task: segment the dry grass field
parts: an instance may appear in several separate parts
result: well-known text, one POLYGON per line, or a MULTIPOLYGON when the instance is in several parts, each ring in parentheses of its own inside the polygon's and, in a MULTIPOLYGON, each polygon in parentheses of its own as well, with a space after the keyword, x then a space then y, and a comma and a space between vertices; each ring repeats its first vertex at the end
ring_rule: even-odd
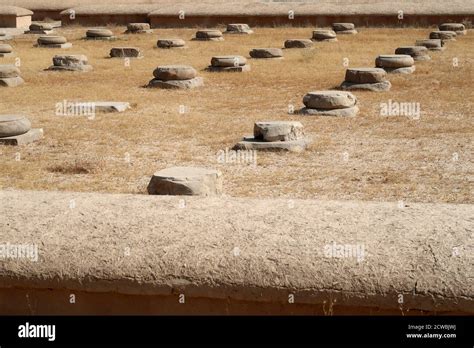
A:
MULTIPOLYGON (((417 63, 416 74, 405 76, 389 76, 393 90, 383 93, 353 92, 359 98, 360 114, 354 118, 310 117, 288 114, 288 104, 300 109, 304 94, 310 91, 333 88, 342 82, 345 73, 344 58, 352 67, 363 66, 372 67, 377 54, 392 54, 397 47, 414 44, 416 39, 427 38, 431 29, 362 29, 357 36, 340 36, 338 43, 318 43, 315 50, 285 50, 285 60, 249 60, 253 71, 246 73, 211 73, 204 71, 213 55, 239 54, 248 57, 249 49, 259 47, 282 47, 285 38, 310 38, 312 28, 259 28, 251 36, 226 36, 223 42, 191 42, 195 29, 156 30, 152 35, 122 35, 114 42, 84 41, 85 28, 69 27, 58 30, 73 43, 73 48, 66 50, 34 48, 35 36, 17 39, 11 43, 21 62, 21 71, 26 83, 16 88, 0 88, 0 114, 21 113, 28 115, 34 127, 43 128, 46 136, 39 142, 20 147, 0 146, 0 188, 137 193, 146 193, 146 186, 154 171, 173 165, 216 167, 224 173, 224 192, 231 196, 374 200, 387 201, 473 203, 474 165, 473 160, 474 112, 474 37, 471 33, 448 45, 445 52, 431 53, 432 61, 417 63), (258 153, 257 166, 234 163, 218 163, 216 152, 231 147, 245 135, 252 133, 253 123, 260 120, 297 120, 303 123, 307 134, 313 142, 305 153, 258 153), (167 64, 186 64, 194 66, 205 79, 205 87, 190 91, 175 91, 143 88, 151 78, 155 66, 167 64), (63 101, 129 101, 133 109, 121 114, 99 114, 92 120, 82 116, 56 116, 55 105, 63 101), (48 72, 42 71, 52 64, 53 55, 62 53, 86 54, 95 70, 88 73, 48 72), (415 119, 404 116, 380 116, 380 103, 388 103, 389 99, 395 102, 420 102, 421 118, 415 119), (135 46, 141 48, 145 57, 126 66, 123 60, 106 58, 113 46, 135 46), (164 50, 154 48, 157 38, 178 37, 188 40, 188 49, 164 50), (453 58, 458 59, 458 66, 453 66, 453 58), (180 114, 180 104, 187 112, 180 114)), ((0 64, 15 63, 15 57, 1 58, 0 64)), ((121 34, 126 28, 113 27, 115 34, 121 34)))

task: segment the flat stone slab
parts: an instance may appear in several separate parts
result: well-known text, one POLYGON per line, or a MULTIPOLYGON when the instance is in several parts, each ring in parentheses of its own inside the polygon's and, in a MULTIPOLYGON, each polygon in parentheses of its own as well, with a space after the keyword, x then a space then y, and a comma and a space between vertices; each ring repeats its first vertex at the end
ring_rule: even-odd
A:
POLYGON ((393 68, 401 68, 410 67, 414 65, 414 59, 409 55, 397 54, 392 55, 379 55, 376 59, 375 63, 376 67, 387 69, 386 68, 392 69, 393 68))
POLYGON ((87 36, 83 38, 86 40, 97 40, 102 41, 100 40, 107 41, 112 41, 117 40, 117 38, 116 36, 104 37, 87 37, 87 36))
POLYGON ((72 47, 72 43, 66 43, 62 44, 46 44, 48 45, 40 44, 35 44, 34 47, 47 48, 56 48, 65 49, 70 48, 72 47))
POLYGON ((157 41, 157 47, 160 48, 168 49, 173 48, 184 48, 185 46, 185 41, 181 39, 161 39, 157 41))
POLYGON ((283 51, 279 48, 255 48, 250 51, 249 54, 252 58, 263 59, 282 58, 283 56, 283 51))
POLYGON ((26 133, 19 135, 7 137, 0 137, 0 144, 16 146, 23 145, 34 142, 43 138, 43 129, 35 129, 35 128, 30 130, 26 133))
POLYGON ((169 80, 165 81, 157 79, 156 78, 150 81, 147 87, 151 88, 174 89, 191 89, 203 86, 204 85, 204 81, 202 77, 197 77, 187 80, 169 80))
POLYGON ((325 116, 348 117, 354 117, 358 114, 359 110, 360 109, 356 106, 352 106, 354 107, 335 109, 315 109, 306 107, 301 109, 298 113, 302 115, 317 116, 325 116))
POLYGON ((354 29, 355 30, 336 31, 337 35, 353 35, 358 34, 358 31, 354 29))
POLYGON ((57 33, 53 30, 30 30, 26 32, 25 33, 25 34, 36 35, 51 35, 57 33))
POLYGON ((0 115, 0 137, 7 137, 19 135, 23 134, 27 132, 31 129, 31 124, 27 117, 23 115, 0 115))
POLYGON ((256 122, 254 125, 254 139, 256 140, 270 142, 283 141, 287 141, 300 140, 305 138, 304 135, 303 126, 300 122, 296 121, 267 121, 263 122, 256 122))
POLYGON ((87 65, 67 66, 57 66, 53 65, 44 70, 49 71, 60 71, 79 72, 89 72, 93 70, 93 68, 91 65, 87 65))
POLYGON ((252 136, 245 136, 243 140, 234 145, 233 150, 247 150, 270 151, 279 151, 300 152, 304 151, 309 145, 309 140, 305 139, 296 140, 290 141, 278 141, 270 142, 256 139, 252 136))
POLYGON ((224 33, 225 34, 249 34, 253 34, 253 29, 252 31, 248 24, 238 23, 236 24, 228 24, 224 33))
POLYGON ((314 47, 314 43, 312 40, 308 39, 289 39, 285 41, 284 46, 286 49, 297 48, 310 48, 314 47))
POLYGON ((110 53, 110 57, 113 58, 143 58, 143 56, 139 48, 133 47, 115 47, 111 49, 110 53))
POLYGON ((20 76, 16 76, 18 77, 6 78, 0 78, 0 87, 15 87, 21 85, 25 82, 20 76))
POLYGON ((206 70, 210 72, 247 72, 251 71, 251 66, 247 64, 248 65, 233 67, 220 67, 208 66, 208 68, 206 70))
POLYGON ((303 99, 303 103, 307 108, 327 110, 336 109, 349 108, 354 106, 357 104, 357 100, 356 96, 349 92, 330 90, 324 91, 313 91, 306 94, 303 99))
POLYGON ((321 29, 317 29, 313 31, 312 40, 317 41, 324 41, 333 42, 337 41, 337 34, 332 30, 321 29))
POLYGON ((213 169, 197 167, 171 167, 157 172, 153 175, 147 189, 148 193, 152 195, 177 195, 210 196, 216 196, 222 193, 223 178, 220 171, 213 169))
POLYGON ((0 56, 1 58, 6 57, 11 57, 16 55, 13 53, 0 53, 0 56))
POLYGON ((412 67, 394 68, 383 68, 388 72, 386 73, 395 74, 411 74, 415 72, 416 68, 415 66, 410 66, 412 67))
POLYGON ((51 27, 52 29, 59 28, 63 25, 62 24, 61 20, 54 20, 52 21, 32 21, 32 24, 30 25, 38 25, 38 26, 47 28, 51 27))
POLYGON ((378 92, 388 91, 391 89, 391 85, 390 81, 387 80, 385 81, 374 83, 354 83, 346 81, 343 82, 339 87, 340 89, 345 90, 351 91, 356 90, 362 90, 378 92))
POLYGON ((193 41, 224 41, 224 38, 222 37, 217 37, 213 38, 192 38, 193 41))

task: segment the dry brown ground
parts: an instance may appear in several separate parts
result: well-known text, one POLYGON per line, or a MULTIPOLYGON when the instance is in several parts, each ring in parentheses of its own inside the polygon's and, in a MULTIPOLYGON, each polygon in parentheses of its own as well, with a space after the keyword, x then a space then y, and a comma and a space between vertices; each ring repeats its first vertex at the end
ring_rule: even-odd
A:
MULTIPOLYGON (((0 147, 0 187, 4 188, 143 193, 153 171, 173 165, 194 165, 216 167, 224 172, 226 194, 233 196, 310 198, 472 203, 474 166, 472 157, 474 125, 472 114, 474 103, 473 75, 474 39, 472 33, 450 44, 444 53, 432 53, 433 61, 417 63, 417 72, 410 76, 390 76, 392 91, 385 93, 356 92, 362 110, 356 118, 306 117, 287 114, 289 103, 301 108, 303 95, 308 91, 332 88, 344 79, 343 59, 348 58, 351 66, 373 66, 376 55, 392 53, 399 46, 413 44, 416 39, 428 37, 430 29, 363 29, 358 36, 341 37, 338 43, 317 44, 316 50, 287 50, 282 61, 249 60, 253 71, 245 74, 210 73, 203 71, 213 55, 236 54, 247 56, 250 49, 256 47, 281 47, 286 38, 308 38, 312 28, 259 29, 251 36, 227 36, 224 42, 189 42, 187 50, 160 50, 154 48, 157 38, 176 37, 192 39, 195 29, 156 30, 154 35, 122 36, 116 42, 95 42, 80 40, 86 29, 73 27, 60 30, 75 46, 70 50, 33 49, 34 37, 18 39, 12 44, 21 60, 21 71, 26 82, 23 86, 0 90, 0 113, 26 113, 35 127, 44 127, 45 138, 40 142, 22 147, 0 147), (252 132, 253 122, 259 120, 297 120, 302 122, 313 141, 309 150, 303 153, 258 153, 258 166, 217 163, 216 152, 232 146, 243 136, 252 132), (144 88, 156 66, 176 63, 193 65, 205 79, 205 87, 190 91, 170 91, 144 88), (94 101, 99 100, 129 101, 134 109, 122 114, 99 114, 93 121, 83 117, 55 116, 55 104, 64 100, 94 101), (52 56, 61 52, 86 54, 95 70, 89 73, 63 73, 42 71, 51 64, 52 56), (419 121, 402 116, 380 117, 380 103, 390 100, 401 102, 420 102, 422 112, 419 121), (131 67, 125 67, 123 60, 106 59, 111 46, 135 45, 144 51, 145 59, 131 61, 131 67), (187 113, 179 114, 179 105, 186 105, 187 113), (453 67, 452 59, 459 59, 459 67, 453 67), (16 161, 18 152, 22 160, 16 161)), ((112 28, 117 34, 123 32, 123 27, 112 28)), ((14 62, 14 58, 2 58, 2 62, 14 62)))

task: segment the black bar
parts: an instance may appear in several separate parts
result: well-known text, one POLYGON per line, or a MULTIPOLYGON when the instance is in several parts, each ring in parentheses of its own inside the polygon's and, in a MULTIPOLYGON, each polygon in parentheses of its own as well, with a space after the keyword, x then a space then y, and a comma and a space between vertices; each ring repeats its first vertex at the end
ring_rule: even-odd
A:
POLYGON ((306 316, 284 317, 231 316, 227 317, 213 316, 205 317, 197 316, 29 316, 0 317, 0 347, 6 348, 18 345, 24 346, 84 344, 89 345, 128 345, 133 346, 149 344, 170 345, 190 345, 209 344, 230 345, 265 344, 293 346, 300 345, 320 346, 325 345, 333 346, 338 345, 355 347, 359 345, 427 346, 473 347, 474 317, 450 316, 403 317, 396 316, 374 317, 312 317, 306 316), (36 335, 38 328, 31 325, 55 325, 54 338, 51 331, 44 330, 41 338, 19 337, 20 331, 25 335, 36 335), (406 334, 432 334, 423 338, 408 338, 406 334), (456 337, 434 337, 433 334, 450 335, 455 333, 456 337))

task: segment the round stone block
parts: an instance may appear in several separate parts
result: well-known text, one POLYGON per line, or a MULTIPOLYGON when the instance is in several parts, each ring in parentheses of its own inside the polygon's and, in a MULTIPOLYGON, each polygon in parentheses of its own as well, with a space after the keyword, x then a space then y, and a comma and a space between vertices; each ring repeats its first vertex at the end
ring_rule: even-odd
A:
POLYGON ((113 37, 113 33, 111 30, 104 28, 97 28, 93 29, 90 29, 86 31, 86 37, 89 38, 109 38, 113 37))
POLYGON ((345 81, 353 83, 361 84, 370 83, 375 83, 385 81, 387 73, 384 69, 378 68, 347 68, 345 76, 345 81))
POLYGON ((456 32, 452 31, 434 31, 430 33, 429 38, 432 39, 440 39, 446 41, 455 41, 457 36, 456 32))
POLYGON ((223 40, 222 33, 221 31, 217 30, 200 30, 196 32, 195 38, 198 40, 223 40))
POLYGON ((194 68, 190 66, 180 65, 170 65, 168 66, 160 66, 155 69, 153 73, 154 77, 159 80, 165 81, 172 80, 188 80, 197 77, 197 72, 194 68))
POLYGON ((423 46, 402 46, 404 47, 400 47, 395 50, 395 54, 400 55, 409 55, 416 61, 427 60, 431 59, 427 52, 429 52, 427 48, 423 46))
POLYGON ((157 172, 153 175, 147 189, 149 194, 154 195, 187 195, 210 196, 220 195, 222 192, 223 177, 221 172, 214 169, 195 167, 172 167, 157 172))
POLYGON ((239 23, 236 23, 232 24, 228 24, 225 33, 230 34, 249 34, 253 33, 248 24, 239 23))
POLYGON ((211 65, 214 67, 234 67, 243 66, 247 63, 247 59, 245 57, 239 56, 213 56, 211 60, 211 65))
POLYGON ((435 51, 440 51, 446 49, 442 46, 444 46, 444 42, 442 40, 438 39, 426 39, 422 40, 417 40, 415 44, 417 46, 423 46, 430 50, 435 51))
POLYGON ((465 35, 466 33, 466 29, 464 24, 460 23, 444 23, 440 25, 439 26, 439 30, 442 31, 451 31, 456 32, 457 35, 465 35))
POLYGON ((54 45, 63 44, 67 43, 67 39, 65 37, 61 36, 40 36, 37 41, 39 45, 54 45))
POLYGON ((11 46, 8 44, 0 44, 0 54, 11 53, 13 50, 12 46, 11 46))
POLYGON ((110 53, 110 57, 117 58, 137 58, 142 57, 141 52, 139 48, 131 47, 115 47, 111 49, 110 53))
POLYGON ((411 56, 407 55, 402 55, 396 54, 394 55, 379 55, 376 59, 375 63, 376 67, 385 68, 399 68, 410 67, 414 65, 414 60, 411 56))
POLYGON ((308 108, 329 110, 336 109, 347 108, 355 106, 357 102, 357 98, 351 93, 342 91, 314 91, 308 93, 304 96, 303 101, 304 105, 308 108))
POLYGON ((157 42, 157 47, 162 48, 167 48, 165 49, 171 48, 175 48, 184 47, 185 45, 185 41, 181 39, 159 39, 157 42))
POLYGON ((269 121, 267 122, 256 122, 254 125, 254 139, 259 140, 270 142, 279 141, 290 141, 304 139, 304 135, 303 126, 300 122, 294 121, 269 121))
POLYGON ((313 33, 312 40, 317 41, 337 41, 336 33, 332 30, 322 29, 317 29, 313 31, 313 33))
POLYGON ((199 87, 204 85, 203 77, 196 77, 191 79, 185 80, 171 80, 163 81, 165 80, 154 79, 150 81, 147 87, 151 88, 172 89, 191 89, 199 87))
POLYGON ((19 135, 27 133, 31 128, 31 124, 29 120, 25 116, 21 115, 0 115, 0 137, 7 137, 19 135))
POLYGON ((20 70, 14 65, 0 65, 0 78, 14 78, 19 76, 20 72, 20 70))
POLYGON ((286 40, 284 44, 284 47, 288 49, 291 48, 310 48, 314 46, 314 42, 312 40, 308 39, 288 39, 290 40, 286 40))
POLYGON ((283 57, 283 52, 281 49, 277 48, 255 48, 257 49, 252 49, 249 53, 249 55, 253 58, 279 58, 283 57))

